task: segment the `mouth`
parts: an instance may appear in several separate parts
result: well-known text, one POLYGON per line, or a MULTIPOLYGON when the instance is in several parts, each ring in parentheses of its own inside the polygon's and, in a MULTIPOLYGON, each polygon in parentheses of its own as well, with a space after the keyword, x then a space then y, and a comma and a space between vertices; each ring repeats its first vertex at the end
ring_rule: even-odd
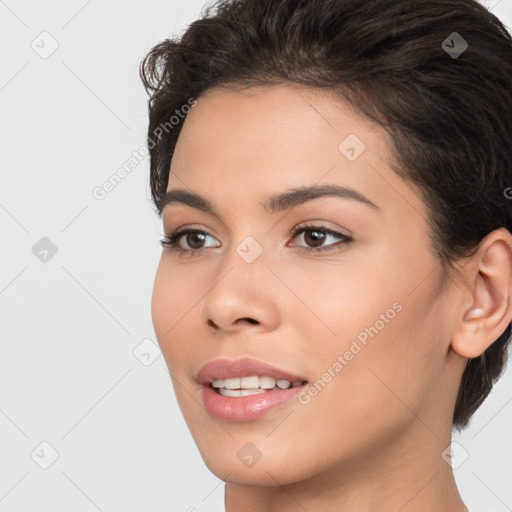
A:
POLYGON ((265 375, 260 376, 254 375, 255 376, 237 377, 222 379, 216 379, 209 383, 210 388, 218 394, 228 397, 242 397, 284 390, 289 388, 293 388, 301 386, 307 383, 306 379, 293 382, 285 379, 277 379, 271 376, 265 375))
POLYGON ((219 420, 239 422, 253 421, 265 415, 271 411, 288 403, 301 392, 308 383, 307 379, 263 362, 250 359, 235 360, 218 360, 207 363, 200 371, 196 378, 203 390, 202 397, 207 412, 213 417, 219 420))

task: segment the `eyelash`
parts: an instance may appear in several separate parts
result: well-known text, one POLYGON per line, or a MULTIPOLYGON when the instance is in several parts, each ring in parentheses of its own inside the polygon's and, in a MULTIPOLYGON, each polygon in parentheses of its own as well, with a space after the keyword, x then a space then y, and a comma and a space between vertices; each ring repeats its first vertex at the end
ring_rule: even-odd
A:
MULTIPOLYGON (((208 233, 202 230, 185 228, 174 231, 168 236, 163 237, 160 241, 161 246, 171 251, 178 253, 178 255, 186 254, 190 256, 195 255, 204 251, 204 248, 196 249, 182 249, 177 243, 183 235, 194 234, 199 234, 207 236, 211 236, 208 233)), ((350 236, 319 226, 311 225, 306 225, 294 229, 292 233, 294 238, 303 233, 309 231, 313 232, 317 231, 339 238, 343 244, 348 245, 354 241, 350 236)), ((335 244, 330 244, 324 247, 315 248, 302 246, 299 246, 300 249, 308 252, 317 252, 329 250, 334 250, 333 247, 340 245, 337 243, 335 244)))

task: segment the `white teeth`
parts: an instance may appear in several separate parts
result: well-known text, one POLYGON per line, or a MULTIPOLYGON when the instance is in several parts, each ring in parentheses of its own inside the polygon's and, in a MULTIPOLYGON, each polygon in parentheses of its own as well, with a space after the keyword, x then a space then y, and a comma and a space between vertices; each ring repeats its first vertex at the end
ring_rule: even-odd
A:
POLYGON ((240 388, 249 389, 258 389, 260 385, 260 380, 258 376, 250 376, 248 377, 242 377, 240 380, 240 388))
POLYGON ((212 380, 212 386, 217 389, 225 396, 247 396, 251 394, 257 394, 266 390, 271 390, 275 388, 283 389, 287 389, 291 387, 296 387, 302 385, 302 381, 292 382, 282 379, 278 379, 268 376, 247 376, 240 378, 216 379, 212 380), (227 390, 230 393, 223 393, 227 390))
POLYGON ((276 383, 278 387, 282 389, 286 389, 290 387, 292 383, 286 380, 277 380, 276 383))
POLYGON ((229 379, 225 379, 223 388, 224 387, 227 389, 238 389, 241 387, 240 384, 240 378, 227 378, 229 379))
POLYGON ((240 390, 241 396, 247 396, 257 394, 265 393, 266 392, 262 389, 258 388, 256 389, 242 389, 240 390))
POLYGON ((241 391, 239 390, 234 390, 222 388, 223 389, 219 389, 219 393, 224 396, 233 397, 240 397, 241 395, 241 391))
POLYGON ((262 389, 244 389, 234 390, 222 388, 223 389, 219 389, 219 393, 224 396, 233 397, 249 396, 250 395, 265 393, 266 392, 262 389))
POLYGON ((263 376, 259 377, 259 386, 263 389, 272 389, 274 388, 276 384, 276 380, 272 377, 268 376, 263 376))

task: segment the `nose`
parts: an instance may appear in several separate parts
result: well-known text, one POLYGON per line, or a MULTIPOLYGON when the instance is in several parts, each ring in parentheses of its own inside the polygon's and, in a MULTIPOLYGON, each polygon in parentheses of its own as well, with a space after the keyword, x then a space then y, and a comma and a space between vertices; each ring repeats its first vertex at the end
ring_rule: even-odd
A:
POLYGON ((229 269, 225 270, 227 265, 223 266, 222 278, 218 279, 204 298, 201 305, 201 321, 206 328, 215 333, 238 332, 242 330, 256 330, 260 332, 275 329, 279 322, 279 310, 277 300, 279 296, 279 283, 273 274, 266 266, 262 258, 248 264, 235 254, 235 258, 229 258, 229 269))

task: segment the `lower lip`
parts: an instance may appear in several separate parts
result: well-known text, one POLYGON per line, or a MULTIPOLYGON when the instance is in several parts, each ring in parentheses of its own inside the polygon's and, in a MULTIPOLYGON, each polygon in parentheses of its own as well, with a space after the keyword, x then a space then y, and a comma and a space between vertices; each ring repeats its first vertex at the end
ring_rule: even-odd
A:
POLYGON ((206 408, 211 416, 220 420, 238 422, 248 422, 260 418, 272 410, 284 404, 293 398, 302 391, 307 384, 282 390, 268 391, 263 393, 241 397, 227 397, 219 394, 207 385, 203 386, 203 400, 206 408))

